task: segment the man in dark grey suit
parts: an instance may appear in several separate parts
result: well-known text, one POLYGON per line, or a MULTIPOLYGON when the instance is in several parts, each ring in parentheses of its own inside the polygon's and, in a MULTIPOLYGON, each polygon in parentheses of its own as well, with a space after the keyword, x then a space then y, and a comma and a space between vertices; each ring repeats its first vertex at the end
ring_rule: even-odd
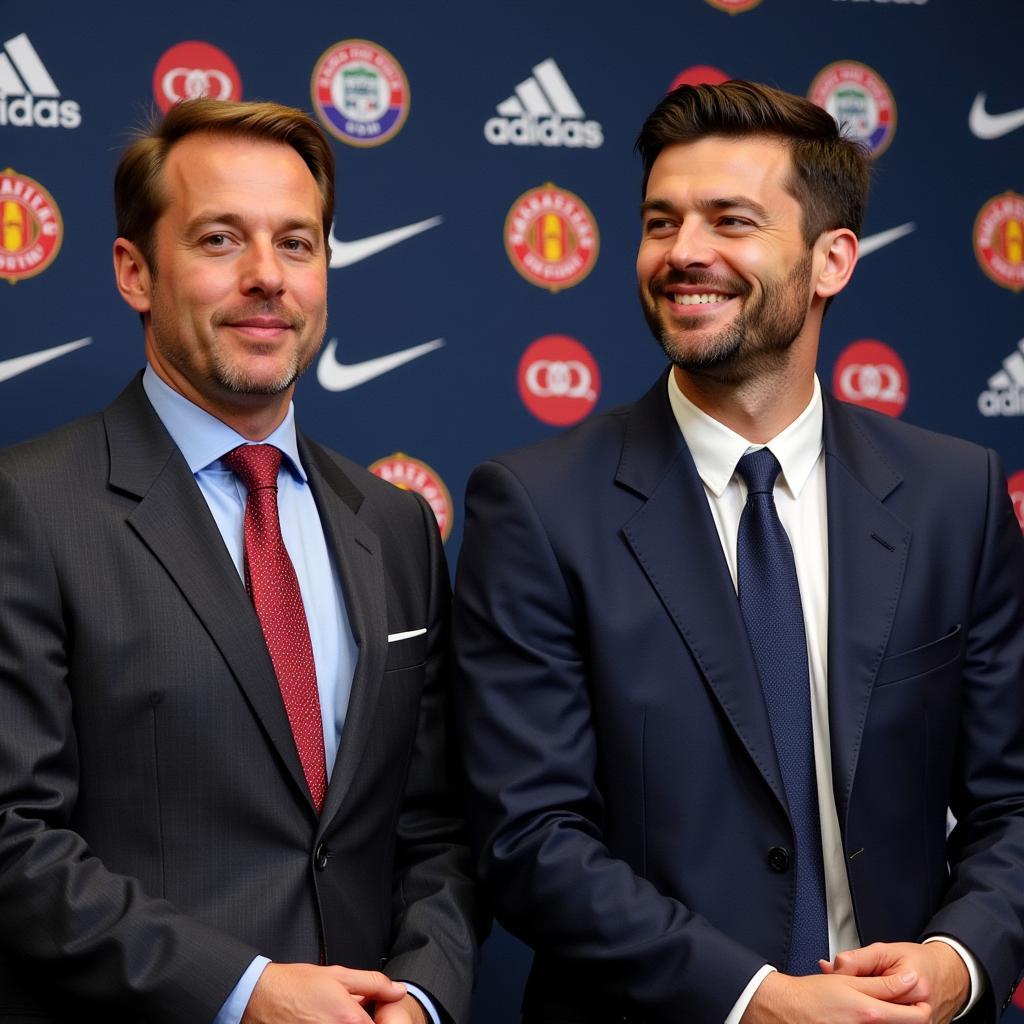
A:
POLYGON ((225 104, 202 100, 180 105, 122 156, 116 183, 119 235, 113 251, 118 289, 143 322, 148 367, 106 411, 0 455, 0 1021, 325 1022, 424 1023, 466 1020, 477 941, 476 907, 446 746, 448 581, 438 531, 426 504, 296 433, 291 402, 296 377, 309 365, 323 337, 334 165, 329 144, 311 118, 275 104, 225 104), (244 470, 254 444, 272 463, 266 481, 244 470))

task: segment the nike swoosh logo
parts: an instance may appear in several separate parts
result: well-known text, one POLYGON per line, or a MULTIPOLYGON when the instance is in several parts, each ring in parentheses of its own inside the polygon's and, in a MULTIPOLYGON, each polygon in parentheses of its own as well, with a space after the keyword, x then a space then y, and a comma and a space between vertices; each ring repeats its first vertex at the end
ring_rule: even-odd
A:
POLYGON ((336 359, 337 339, 331 339, 327 344, 319 360, 317 368, 317 378, 322 387, 331 392, 346 391, 369 381, 444 345, 444 340, 439 338, 416 346, 357 363, 345 364, 336 359))
POLYGON ((91 343, 92 337, 87 337, 81 339, 36 352, 0 361, 0 382, 7 380, 45 363, 91 343))
POLYGON ((897 227, 868 236, 862 237, 859 241, 858 251, 860 256, 866 256, 892 243, 914 231, 916 227, 915 223, 909 222, 897 227))
POLYGON ((986 93, 978 93, 973 102, 969 115, 969 128, 975 136, 984 140, 993 140, 1018 129, 1024 126, 1024 108, 999 114, 990 114, 985 110, 986 93))
POLYGON ((331 248, 330 268, 338 269, 350 266, 440 224, 444 219, 439 215, 422 221, 352 241, 341 241, 335 238, 333 224, 331 230, 329 240, 331 248))

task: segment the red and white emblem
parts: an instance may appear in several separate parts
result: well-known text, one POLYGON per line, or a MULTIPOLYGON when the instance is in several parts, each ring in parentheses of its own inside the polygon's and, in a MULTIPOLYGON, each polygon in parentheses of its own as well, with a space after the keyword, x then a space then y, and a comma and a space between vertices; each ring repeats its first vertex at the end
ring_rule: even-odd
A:
POLYGON ((728 81, 732 76, 716 67, 707 65, 694 65, 683 70, 675 77, 669 87, 669 92, 682 85, 699 85, 703 84, 718 85, 728 81))
POLYGON ((705 0, 709 5, 730 14, 739 14, 750 10, 759 5, 762 0, 705 0))
POLYGON ((165 114, 174 104, 183 100, 204 97, 221 100, 239 100, 242 96, 242 85, 238 70, 232 59, 216 46, 203 41, 189 40, 174 45, 161 56, 154 70, 152 83, 155 100, 165 114))
POLYGON ((870 67, 855 61, 840 61, 828 65, 817 74, 811 84, 808 95, 810 101, 823 108, 858 141, 866 145, 874 158, 878 156, 891 144, 896 129, 896 104, 891 90, 882 77, 870 67))
POLYGON ((906 408, 909 392, 908 373, 900 356, 888 344, 872 339, 854 341, 841 354, 834 367, 832 391, 840 399, 898 418, 906 408))
MULTIPOLYGON (((1024 531, 1024 470, 1020 470, 1011 475, 1008 481, 1008 489, 1015 513, 1023 533, 1024 531)), ((1019 1001, 1016 1005, 1024 1006, 1024 984, 1018 991, 1016 997, 1019 1001)))
POLYGON ((587 348, 569 336, 553 334, 541 337, 529 345, 521 358, 518 369, 518 387, 520 396, 527 409, 542 422, 555 426, 567 426, 581 421, 593 410, 600 393, 600 373, 596 362, 587 348))
POLYGON ((60 249, 63 238, 63 224, 60 212, 53 198, 41 184, 33 179, 7 168, 0 173, 0 276, 13 284, 41 273, 53 263, 60 249))
POLYGON ((596 220, 586 204, 576 195, 551 183, 524 192, 512 206, 505 221, 504 236, 506 250, 513 266, 528 282, 555 292, 577 285, 590 273, 596 263, 599 247, 599 235, 596 220))
POLYGON ((982 207, 975 221, 973 235, 975 253, 981 268, 992 281, 1015 292, 1024 291, 1024 196, 1008 191, 991 199, 982 207))
POLYGON ((436 471, 426 463, 399 452, 373 462, 369 468, 370 472, 400 488, 417 492, 426 500, 434 514, 443 541, 447 540, 451 531, 454 514, 454 508, 450 493, 443 481, 436 471))

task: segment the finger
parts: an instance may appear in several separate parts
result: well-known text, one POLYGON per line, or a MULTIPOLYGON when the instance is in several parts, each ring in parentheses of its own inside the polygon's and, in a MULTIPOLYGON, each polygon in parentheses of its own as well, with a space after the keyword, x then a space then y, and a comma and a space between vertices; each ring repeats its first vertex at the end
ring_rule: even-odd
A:
POLYGON ((898 975, 894 974, 876 977, 858 977, 850 980, 858 991, 875 999, 888 1002, 898 1002, 904 1000, 914 989, 919 978, 915 971, 907 971, 898 975))
POLYGON ((823 959, 819 959, 818 963, 821 973, 827 975, 834 973, 834 969, 831 962, 823 959))
POLYGON ((878 943, 865 947, 844 951, 836 955, 832 965, 834 973, 847 976, 855 976, 864 977, 882 973, 891 962, 892 958, 888 956, 883 945, 878 943))
POLYGON ((349 991, 352 995, 379 1002, 392 1002, 400 1000, 406 996, 406 989, 404 985, 389 978, 381 972, 359 970, 338 966, 330 968, 334 975, 349 991))

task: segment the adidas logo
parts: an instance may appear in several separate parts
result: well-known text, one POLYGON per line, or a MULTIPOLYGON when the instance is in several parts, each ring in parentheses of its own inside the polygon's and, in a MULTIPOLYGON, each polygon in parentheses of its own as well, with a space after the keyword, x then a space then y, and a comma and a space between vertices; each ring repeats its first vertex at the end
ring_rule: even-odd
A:
POLYGON ((988 379, 988 389, 979 394, 978 403, 979 411, 985 416, 1015 416, 1024 415, 1024 339, 1022 339, 1015 350, 1002 361, 1003 368, 988 379))
POLYGON ((25 33, 21 33, 5 42, 0 53, 0 126, 78 128, 82 122, 79 104, 72 100, 59 100, 61 93, 25 33))
POLYGON ((548 58, 532 68, 533 75, 516 86, 514 94, 497 106, 498 115, 489 119, 484 125, 484 136, 493 145, 561 146, 572 148, 599 148, 604 142, 601 123, 585 119, 584 112, 554 59, 548 58))

